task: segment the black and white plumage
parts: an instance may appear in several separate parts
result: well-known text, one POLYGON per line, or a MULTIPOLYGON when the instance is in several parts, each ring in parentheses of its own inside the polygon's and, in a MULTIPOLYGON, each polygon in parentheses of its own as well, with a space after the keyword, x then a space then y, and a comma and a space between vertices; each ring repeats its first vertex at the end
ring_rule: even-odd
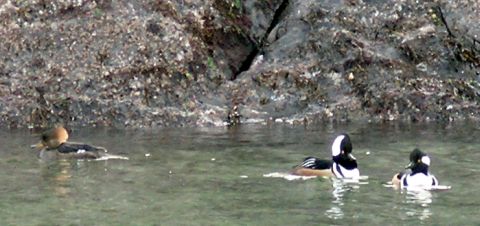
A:
POLYGON ((314 157, 309 157, 305 158, 301 165, 302 167, 306 168, 322 170, 324 169, 328 169, 332 167, 333 162, 332 160, 328 160, 318 159, 314 157))
POLYGON ((400 180, 400 188, 415 187, 428 187, 435 186, 439 185, 437 178, 429 172, 429 168, 431 160, 425 153, 418 149, 414 149, 410 154, 410 162, 406 169, 410 169, 410 172, 405 172, 398 174, 397 178, 400 180))
POLYGON ((352 144, 350 138, 347 134, 342 134, 337 136, 332 145, 332 160, 326 160, 320 159, 313 157, 309 157, 305 158, 303 162, 298 166, 306 169, 319 170, 331 170, 331 173, 338 178, 357 178, 360 176, 356 160, 351 153, 352 151, 352 144))
POLYGON ((106 149, 102 147, 97 147, 86 144, 78 143, 73 143, 69 142, 67 143, 63 143, 55 149, 59 152, 62 153, 77 153, 92 152, 96 152, 100 151, 102 152, 106 152, 106 149))

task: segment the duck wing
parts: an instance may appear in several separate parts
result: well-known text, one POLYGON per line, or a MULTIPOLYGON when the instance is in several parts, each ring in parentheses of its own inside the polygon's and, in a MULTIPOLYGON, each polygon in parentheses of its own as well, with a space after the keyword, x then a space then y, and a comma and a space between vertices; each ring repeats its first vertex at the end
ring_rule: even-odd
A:
POLYGON ((313 157, 306 157, 300 165, 302 167, 312 169, 322 170, 329 169, 332 167, 333 163, 331 160, 317 159, 319 158, 313 157))
POLYGON ((105 149, 100 147, 97 147, 85 144, 73 143, 63 143, 57 148, 58 152, 63 153, 69 153, 88 152, 92 152, 105 151, 105 149))

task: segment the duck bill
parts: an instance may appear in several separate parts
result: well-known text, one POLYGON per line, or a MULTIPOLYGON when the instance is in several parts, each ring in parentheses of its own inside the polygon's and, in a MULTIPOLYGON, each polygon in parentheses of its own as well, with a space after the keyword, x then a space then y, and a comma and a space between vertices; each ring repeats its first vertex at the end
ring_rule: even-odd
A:
POLYGON ((356 160, 356 159, 350 152, 348 155, 348 158, 352 160, 356 160))
POLYGON ((46 147, 45 146, 42 142, 39 142, 39 143, 31 145, 30 146, 31 148, 36 150, 40 150, 46 147))
POLYGON ((413 164, 415 163, 411 162, 407 165, 406 165, 405 169, 410 169, 415 165, 413 164))

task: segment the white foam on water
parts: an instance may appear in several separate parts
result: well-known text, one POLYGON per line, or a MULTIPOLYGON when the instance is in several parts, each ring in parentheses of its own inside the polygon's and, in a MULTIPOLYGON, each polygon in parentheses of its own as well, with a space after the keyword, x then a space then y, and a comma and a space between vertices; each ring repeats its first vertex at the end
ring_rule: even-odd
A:
POLYGON ((419 191, 424 190, 428 191, 443 190, 450 190, 451 188, 451 186, 443 185, 438 185, 434 186, 408 186, 406 189, 409 191, 419 191))
POLYGON ((113 155, 107 154, 99 158, 96 158, 95 161, 103 161, 113 159, 125 160, 129 160, 129 158, 128 157, 117 155, 113 155))
POLYGON ((395 186, 390 182, 385 183, 387 184, 382 184, 382 186, 389 188, 395 188, 395 186))
POLYGON ((332 179, 336 181, 338 181, 345 184, 369 184, 368 180, 369 176, 363 175, 361 175, 361 176, 353 178, 337 178, 333 177, 332 179))
MULTIPOLYGON (((306 180, 316 178, 319 176, 306 176, 294 175, 289 173, 281 172, 274 172, 272 173, 264 174, 263 177, 278 178, 282 178, 290 181, 295 180, 306 180)), ((369 177, 365 175, 357 178, 336 178, 336 180, 340 180, 343 182, 348 183, 367 184, 368 184, 368 181, 366 181, 369 177)), ((329 177, 325 177, 323 178, 327 178, 329 177)))
POLYGON ((306 180, 318 177, 316 176, 304 176, 294 175, 289 173, 279 172, 274 172, 272 173, 264 174, 263 177, 276 178, 282 178, 290 181, 295 180, 306 180))
MULTIPOLYGON (((404 188, 408 191, 427 191, 444 190, 450 190, 451 188, 451 186, 445 185, 437 185, 435 186, 410 186, 406 188, 404 188)), ((396 188, 391 181, 389 181, 384 184, 381 184, 385 187, 390 188, 396 188)))

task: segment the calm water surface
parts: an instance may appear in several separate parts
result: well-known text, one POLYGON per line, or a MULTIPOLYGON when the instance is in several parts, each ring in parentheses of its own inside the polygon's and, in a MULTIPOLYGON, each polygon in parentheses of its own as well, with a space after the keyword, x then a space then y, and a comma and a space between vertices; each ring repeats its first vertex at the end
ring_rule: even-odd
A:
POLYGON ((129 131, 105 129, 84 129, 73 131, 70 137, 74 141, 84 141, 108 148, 111 153, 126 155, 131 160, 84 161, 72 160, 40 161, 28 146, 37 140, 29 131, 0 131, 0 225, 325 225, 329 224, 336 225, 478 225, 478 209, 480 198, 477 194, 480 153, 478 125, 384 125, 364 124, 359 125, 325 126, 244 126, 237 128, 164 129, 153 131, 129 131), (287 171, 305 157, 311 155, 328 158, 330 154, 330 145, 336 134, 345 131, 350 133, 361 173, 370 177, 361 184, 346 184, 333 180, 321 178, 291 181, 280 178, 266 178, 264 174, 287 171), (447 191, 411 193, 396 191, 382 185, 408 163, 408 154, 414 147, 418 147, 430 154, 432 161, 431 171, 436 175, 442 185, 451 185, 452 189, 447 191))

